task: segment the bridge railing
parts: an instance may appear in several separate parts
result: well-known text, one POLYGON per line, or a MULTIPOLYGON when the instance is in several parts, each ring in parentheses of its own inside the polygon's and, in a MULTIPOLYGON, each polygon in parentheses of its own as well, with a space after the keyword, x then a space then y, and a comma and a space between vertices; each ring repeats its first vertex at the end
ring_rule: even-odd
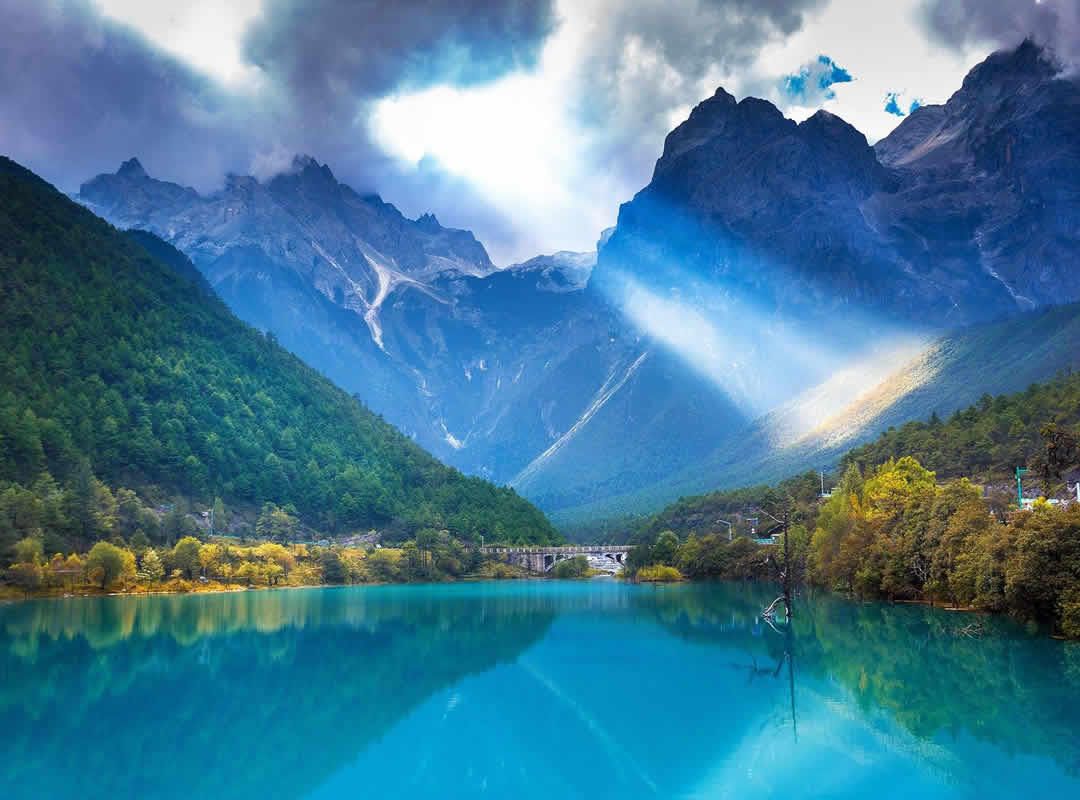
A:
POLYGON ((529 546, 487 546, 475 549, 491 554, 536 554, 540 553, 549 554, 572 553, 598 554, 624 552, 628 552, 634 548, 625 545, 611 546, 598 545, 594 546, 584 545, 577 546, 555 546, 551 547, 529 546))

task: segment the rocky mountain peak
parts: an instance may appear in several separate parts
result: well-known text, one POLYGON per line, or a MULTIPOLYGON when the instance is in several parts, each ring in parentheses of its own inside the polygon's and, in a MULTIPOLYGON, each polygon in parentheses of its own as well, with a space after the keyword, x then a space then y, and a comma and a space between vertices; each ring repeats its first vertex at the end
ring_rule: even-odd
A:
POLYGON ((309 169, 319 169, 321 165, 315 158, 307 154, 295 154, 292 159, 290 172, 301 173, 309 169))
POLYGON ((683 156, 702 147, 717 146, 719 141, 725 141, 735 137, 746 137, 756 140, 768 139, 793 131, 796 124, 786 118, 772 103, 759 98, 749 97, 737 102, 733 96, 721 87, 709 98, 697 105, 686 120, 667 135, 663 154, 657 163, 654 178, 681 162, 683 156))
POLYGON ((998 95, 1008 92, 1016 92, 1053 78, 1061 73, 1061 66, 1053 55, 1028 37, 1016 49, 996 51, 968 72, 957 95, 966 93, 984 95, 989 92, 998 95))
POLYGON ((290 168, 272 177, 266 184, 272 188, 287 187, 287 191, 294 191, 299 187, 309 192, 324 193, 336 193, 340 185, 328 165, 319 163, 314 157, 304 154, 298 154, 293 157, 290 168))
POLYGON ((819 161, 833 163, 838 171, 849 176, 859 187, 856 196, 864 196, 875 190, 886 189, 892 185, 890 178, 882 167, 863 133, 838 116, 824 110, 820 110, 798 125, 798 132, 814 153, 819 161))
POLYGON ((252 176, 229 173, 226 177, 225 183, 226 191, 233 190, 249 190, 258 185, 258 180, 252 176))
POLYGON ((132 157, 122 163, 115 175, 130 179, 140 179, 148 177, 146 172, 137 157, 132 157))
POLYGON ((840 117, 822 109, 798 125, 801 132, 815 136, 821 139, 833 141, 841 145, 848 145, 863 149, 868 146, 867 137, 840 117))
POLYGON ((443 228, 434 214, 430 213, 423 213, 416 221, 418 229, 431 233, 439 233, 443 228))

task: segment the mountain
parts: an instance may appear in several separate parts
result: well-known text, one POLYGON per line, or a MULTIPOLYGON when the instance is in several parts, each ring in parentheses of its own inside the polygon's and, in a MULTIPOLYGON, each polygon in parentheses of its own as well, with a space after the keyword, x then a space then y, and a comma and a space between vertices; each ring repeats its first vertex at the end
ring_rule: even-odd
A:
POLYGON ((726 425, 702 430, 705 446, 684 451, 647 480, 620 482, 640 489, 620 492, 614 482, 581 504, 554 502, 537 486, 518 484, 547 508, 559 524, 655 509, 681 495, 778 479, 808 469, 828 468, 852 447, 906 421, 963 409, 987 393, 1013 392, 1077 366, 1080 338, 1080 289, 1069 268, 1080 254, 1080 171, 1080 82, 1059 70, 1050 55, 1028 41, 1016 49, 994 54, 971 71, 960 90, 943 106, 920 108, 873 148, 857 130, 824 111, 797 125, 764 100, 735 98, 720 89, 669 135, 650 184, 620 209, 618 224, 600 247, 588 288, 643 325, 646 335, 709 378, 749 414, 725 415, 726 425))
POLYGON ((827 467, 849 447, 908 419, 962 408, 986 392, 1014 391, 1075 364, 1077 306, 1052 307, 1080 297, 1069 267, 1080 253, 1076 221, 1080 208, 1080 81, 1061 72, 1047 53, 1027 41, 1014 50, 994 54, 973 70, 946 105, 919 109, 872 149, 857 130, 824 111, 797 125, 767 102, 750 97, 738 102, 721 88, 668 136, 650 184, 620 209, 618 224, 600 251, 588 287, 633 316, 636 306, 671 309, 646 320, 646 329, 727 388, 730 398, 757 397, 748 424, 733 423, 708 454, 638 490, 555 512, 557 521, 655 508, 681 494, 781 477, 808 468, 827 467), (1049 307, 1040 313, 1001 323, 1002 318, 1049 307), (675 321, 693 334, 670 335, 675 321))
MULTIPOLYGON (((515 488, 562 518, 596 510, 662 504, 676 487, 720 485, 734 478, 734 465, 818 465, 888 424, 960 404, 1001 388, 999 371, 946 369, 911 394, 898 370, 940 340, 1016 314, 1080 298, 1067 268, 1076 255, 1080 83, 1056 70, 1048 54, 1029 43, 979 64, 947 104, 919 109, 873 148, 858 130, 825 111, 797 124, 763 99, 736 99, 720 88, 668 136, 649 185, 621 208, 616 228, 602 234, 596 255, 557 253, 496 270, 471 233, 443 228, 430 214, 411 221, 375 196, 356 194, 310 157, 298 157, 287 172, 264 181, 234 175, 212 196, 152 178, 133 160, 84 184, 77 199, 118 225, 152 231, 185 252, 239 317, 266 331, 447 463, 515 488), (842 432, 817 440, 824 425, 842 432)), ((1012 373, 1047 378, 1063 363, 1056 355, 1012 373)))
POLYGON ((0 402, 0 481, 32 484, 46 470, 60 481, 77 480, 81 464, 88 460, 101 480, 152 492, 165 490, 208 501, 217 494, 234 503, 294 505, 304 520, 323 530, 448 528, 460 535, 543 543, 558 537, 542 514, 519 495, 442 465, 420 447, 267 337, 238 320, 205 286, 189 262, 179 273, 154 256, 166 253, 169 264, 185 264, 185 258, 163 242, 152 242, 146 234, 122 234, 11 160, 0 161, 0 369, 5 376, 0 402))
POLYGON ((184 249, 237 316, 266 331, 424 446, 462 470, 513 485, 554 505, 577 505, 600 493, 646 484, 681 464, 676 454, 705 454, 704 445, 743 415, 724 394, 646 337, 608 302, 587 289, 596 254, 556 252, 496 271, 470 234, 442 229, 430 214, 411 222, 377 199, 363 198, 333 179, 328 168, 298 157, 289 173, 264 182, 233 176, 221 192, 208 196, 148 176, 135 159, 83 185, 78 200, 120 226, 147 230, 184 249), (391 276, 382 295, 370 296, 375 267, 391 276), (456 255, 432 255, 439 242, 457 245, 456 255), (669 395, 670 385, 683 385, 684 396, 669 395), (633 420, 635 432, 628 437, 625 421, 633 420), (333 283, 346 274, 353 284, 333 283), (379 213, 355 213, 357 205, 379 213), (384 232, 396 225, 397 239, 384 232))
POLYGON ((765 101, 750 97, 738 102, 721 88, 668 136, 650 184, 621 209, 616 229, 600 253, 593 279, 606 286, 627 275, 654 287, 678 286, 680 292, 717 290, 772 313, 819 317, 856 308, 908 324, 939 329, 1080 298, 1080 289, 1067 271, 1080 246, 1080 81, 1062 74, 1049 55, 1029 41, 1013 51, 996 53, 974 68, 946 105, 920 107, 872 149, 859 131, 823 110, 798 125, 765 101))
MULTIPOLYGON (((924 273, 935 264, 950 264, 983 284, 988 279, 1000 283, 1016 306, 1024 309, 1078 299, 1080 290, 1069 271, 1080 246, 1080 84, 1074 76, 1066 77, 1050 55, 1028 40, 1013 51, 995 53, 971 71, 961 87, 943 106, 922 106, 905 119, 891 135, 874 146, 880 161, 899 177, 899 188, 893 195, 877 197, 870 214, 889 234, 890 242, 924 273)), ((992 313, 1012 308, 1007 304, 986 309, 992 313)))
MULTIPOLYGON (((444 229, 431 214, 410 221, 375 195, 361 195, 335 180, 328 167, 299 155, 288 171, 263 183, 251 177, 230 176, 223 190, 209 196, 148 176, 135 158, 124 163, 115 174, 99 176, 82 186, 78 200, 120 227, 144 229, 163 237, 190 257, 234 312, 258 328, 274 332, 282 343, 429 448, 470 471, 507 479, 547 446, 520 444, 521 456, 493 454, 486 449, 485 431, 510 414, 516 400, 512 388, 529 381, 519 350, 525 348, 553 370, 573 343, 558 335, 556 348, 542 344, 563 321, 579 316, 578 297, 594 261, 591 255, 561 253, 496 273, 484 249, 469 232, 444 229)), ((589 327, 596 321, 590 317, 576 327, 589 327)), ((508 449, 503 436, 494 448, 508 449)), ((539 396, 535 405, 552 405, 539 396)))

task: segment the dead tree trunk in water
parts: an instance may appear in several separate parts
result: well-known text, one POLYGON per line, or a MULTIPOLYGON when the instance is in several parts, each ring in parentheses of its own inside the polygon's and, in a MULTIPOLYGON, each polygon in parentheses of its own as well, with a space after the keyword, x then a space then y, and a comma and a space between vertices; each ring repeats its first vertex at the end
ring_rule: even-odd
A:
POLYGON ((788 522, 788 513, 785 511, 782 524, 783 531, 784 553, 784 565, 782 587, 787 618, 790 622, 791 616, 791 574, 790 547, 788 531, 789 527, 788 522))
MULTIPOLYGON (((781 520, 766 512, 762 512, 778 523, 768 532, 770 536, 778 530, 782 532, 783 540, 783 565, 777 565, 781 587, 782 594, 773 601, 763 612, 763 616, 770 617, 774 614, 777 603, 783 600, 787 619, 790 623, 792 611, 791 603, 792 591, 790 542, 789 541, 789 516, 786 510, 781 520)), ((776 560, 772 556, 768 557, 776 564, 776 560)))

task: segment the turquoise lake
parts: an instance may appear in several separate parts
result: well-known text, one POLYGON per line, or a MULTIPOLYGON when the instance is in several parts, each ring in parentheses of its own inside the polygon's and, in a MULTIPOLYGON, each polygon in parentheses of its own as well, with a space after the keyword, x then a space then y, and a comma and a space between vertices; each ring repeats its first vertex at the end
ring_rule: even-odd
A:
POLYGON ((958 633, 973 617, 920 607, 850 603, 830 594, 812 594, 798 601, 791 630, 773 630, 757 616, 774 591, 748 584, 629 586, 611 581, 526 582, 308 589, 188 596, 81 598, 33 601, 0 606, 0 778, 6 798, 459 798, 485 796, 503 798, 1012 798, 1031 793, 1080 798, 1080 645, 1053 640, 1005 619, 986 619, 979 639, 958 633))

